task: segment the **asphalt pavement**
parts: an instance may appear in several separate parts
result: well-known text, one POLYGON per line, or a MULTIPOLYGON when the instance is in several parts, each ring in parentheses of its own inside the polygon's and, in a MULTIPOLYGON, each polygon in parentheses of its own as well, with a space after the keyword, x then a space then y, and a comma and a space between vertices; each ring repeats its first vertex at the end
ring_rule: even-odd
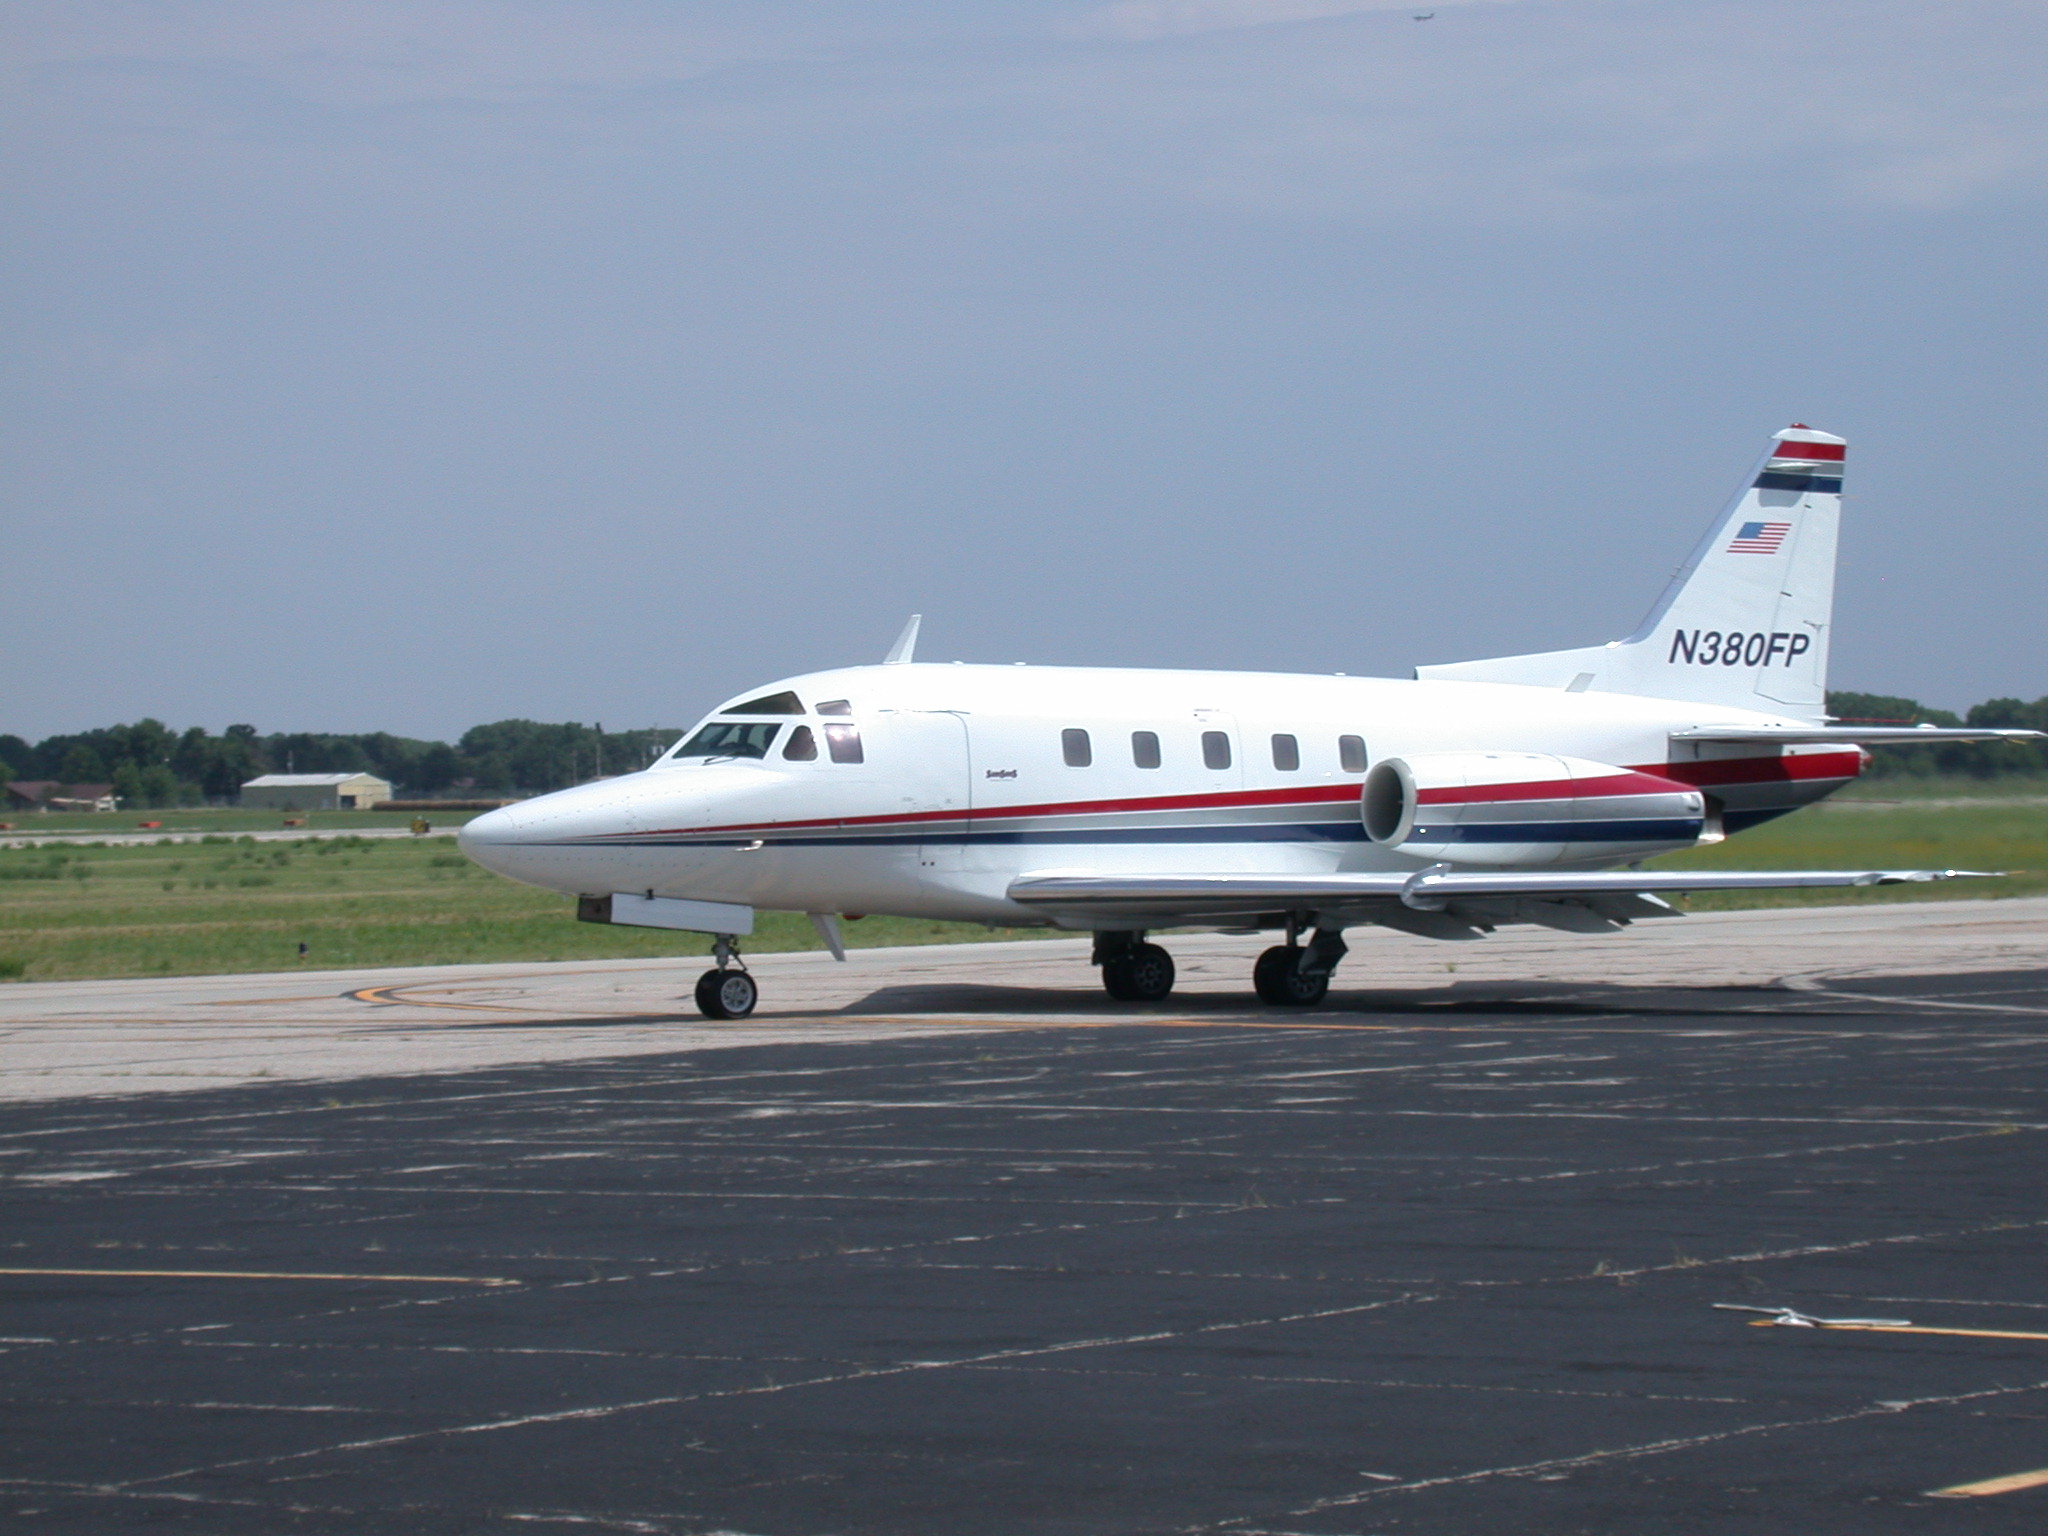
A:
POLYGON ((1227 1010, 688 1049, 446 1071, 13 1102, 0 1109, 1 1521, 15 1531, 417 1533, 550 1529, 771 1536, 877 1533, 2039 1532, 2048 1522, 2048 1204, 2040 1151, 2048 1123, 2048 970, 1922 976, 1387 993, 1305 1016, 1227 1010), (1801 1328, 1716 1304, 1908 1323, 1911 1327, 1801 1328))

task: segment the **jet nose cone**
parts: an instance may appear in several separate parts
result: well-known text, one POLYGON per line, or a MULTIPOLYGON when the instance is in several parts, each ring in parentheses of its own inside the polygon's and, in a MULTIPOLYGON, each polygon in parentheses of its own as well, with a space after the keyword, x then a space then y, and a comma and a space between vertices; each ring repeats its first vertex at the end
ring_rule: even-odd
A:
POLYGON ((458 830, 458 845, 475 863, 510 878, 555 889, 573 889, 590 876, 588 854, 634 828, 634 798, 631 785, 613 779, 565 789, 485 813, 458 830))
POLYGON ((472 861, 495 873, 519 879, 525 862, 519 855, 532 830, 530 815, 523 814, 520 806, 508 806, 482 814, 456 829, 457 847, 472 861))
POLYGON ((456 832, 458 847, 473 858, 478 848, 518 840, 521 824, 517 806, 508 806, 483 813, 458 828, 456 832))

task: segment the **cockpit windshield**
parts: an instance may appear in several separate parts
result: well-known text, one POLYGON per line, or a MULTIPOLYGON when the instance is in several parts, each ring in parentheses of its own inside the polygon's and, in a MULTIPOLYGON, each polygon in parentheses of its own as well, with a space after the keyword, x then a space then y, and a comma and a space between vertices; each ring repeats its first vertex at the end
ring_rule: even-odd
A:
POLYGON ((671 754, 672 761, 695 757, 728 757, 763 758, 781 728, 780 724, 713 721, 703 726, 671 754))
POLYGON ((757 698, 727 707, 721 713, 735 715, 800 715, 804 713, 804 706, 794 692, 786 691, 776 694, 757 698))

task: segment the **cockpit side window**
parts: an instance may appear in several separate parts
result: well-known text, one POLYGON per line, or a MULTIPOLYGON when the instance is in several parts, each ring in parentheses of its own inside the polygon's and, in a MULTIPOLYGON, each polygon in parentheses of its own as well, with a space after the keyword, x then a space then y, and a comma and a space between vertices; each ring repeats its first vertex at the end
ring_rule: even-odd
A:
POLYGON ((843 699, 822 701, 817 705, 816 713, 825 716, 850 716, 853 712, 850 701, 843 699))
POLYGON ((840 724, 828 724, 823 727, 831 761, 840 764, 858 764, 864 762, 864 757, 859 727, 853 723, 840 724))
POLYGON ((817 741, 811 727, 807 725, 796 725, 781 754, 786 760, 804 762, 814 761, 818 755, 817 741))
POLYGON ((780 724, 766 724, 731 721, 713 721, 703 726, 671 755, 676 759, 699 757, 740 757, 758 759, 765 757, 769 747, 781 728, 780 724))
POLYGON ((720 712, 724 714, 749 716, 772 715, 800 715, 805 712, 803 704, 794 692, 785 691, 774 695, 765 696, 732 706, 720 712))

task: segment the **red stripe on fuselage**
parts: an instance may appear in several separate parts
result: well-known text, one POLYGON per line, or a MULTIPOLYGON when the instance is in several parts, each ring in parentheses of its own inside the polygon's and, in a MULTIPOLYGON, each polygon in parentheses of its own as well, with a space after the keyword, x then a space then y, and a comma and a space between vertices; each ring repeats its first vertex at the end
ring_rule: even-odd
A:
MULTIPOLYGON (((827 827, 863 827, 1035 817, 1335 803, 1355 801, 1360 793, 1357 785, 1343 784, 1273 790, 1247 791, 999 807, 980 807, 935 811, 731 825, 718 827, 666 829, 679 832, 749 832, 766 829, 793 830, 827 827)), ((640 833, 619 836, 661 835, 640 833)))
POLYGON ((1853 779, 1862 772, 1863 754, 1859 751, 1805 754, 1775 758, 1752 758, 1713 760, 1666 764, 1661 771, 1674 780, 1700 787, 1736 784, 1765 784, 1832 779, 1853 779))
MULTIPOLYGON (((1295 788, 949 810, 665 829, 603 835, 619 838, 677 835, 716 835, 816 829, 905 826, 1014 819, 1296 805, 1309 806, 1355 804, 1361 789, 1356 783, 1295 788)), ((1861 753, 1847 752, 1776 758, 1750 758, 1637 766, 1605 779, 1572 782, 1581 794, 1615 794, 1603 786, 1640 779, 1654 782, 1662 792, 1691 787, 1737 784, 1767 784, 1855 777, 1861 772, 1861 753)), ((1545 791, 1527 798, 1558 798, 1558 785, 1487 787, 1545 791)))

